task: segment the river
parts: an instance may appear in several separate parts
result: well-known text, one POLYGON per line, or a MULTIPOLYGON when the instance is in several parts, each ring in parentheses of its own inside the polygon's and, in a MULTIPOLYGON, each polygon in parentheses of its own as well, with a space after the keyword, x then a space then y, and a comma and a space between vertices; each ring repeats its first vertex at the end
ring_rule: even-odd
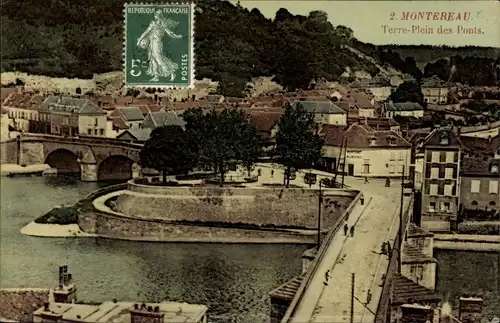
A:
MULTIPOLYGON (((23 226, 57 205, 74 203, 100 186, 96 183, 86 183, 63 177, 44 178, 40 177, 24 178, 1 178, 0 279, 0 287, 52 287, 57 284, 58 266, 67 263, 77 285, 79 299, 87 301, 124 300, 151 301, 171 300, 208 305, 212 322, 222 322, 261 323, 268 322, 269 306, 268 292, 300 273, 302 253, 307 246, 291 245, 169 244, 134 242, 88 238, 42 238, 23 236, 19 231, 23 226)), ((471 292, 486 291, 488 314, 499 308, 498 293, 499 270, 496 255, 492 253, 441 251, 436 253, 439 261, 438 290, 455 298, 466 289, 471 292)))

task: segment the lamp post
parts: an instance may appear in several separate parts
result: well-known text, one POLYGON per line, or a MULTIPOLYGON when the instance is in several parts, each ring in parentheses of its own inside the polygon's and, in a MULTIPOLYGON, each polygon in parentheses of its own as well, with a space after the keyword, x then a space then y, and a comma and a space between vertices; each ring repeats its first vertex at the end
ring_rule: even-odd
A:
POLYGON ((402 264, 402 250, 404 229, 403 228, 403 219, 404 191, 404 184, 405 168, 403 164, 402 168, 401 183, 400 205, 399 220, 399 239, 398 243, 399 243, 398 249, 399 253, 398 272, 400 274, 401 274, 402 264))
POLYGON ((320 179, 319 183, 319 187, 318 204, 318 221, 317 244, 318 252, 320 247, 321 241, 321 220, 322 200, 322 183, 320 179))

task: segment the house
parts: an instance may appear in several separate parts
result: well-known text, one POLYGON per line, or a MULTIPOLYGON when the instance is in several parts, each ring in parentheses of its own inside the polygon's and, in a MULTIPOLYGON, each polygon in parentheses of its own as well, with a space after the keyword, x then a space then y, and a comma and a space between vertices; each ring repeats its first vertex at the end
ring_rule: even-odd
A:
POLYGON ((406 117, 422 118, 424 115, 424 109, 419 103, 413 102, 397 103, 390 102, 382 104, 382 114, 387 118, 393 118, 397 116, 406 117))
POLYGON ((174 112, 170 111, 161 110, 156 112, 150 112, 146 117, 141 125, 142 128, 147 128, 154 129, 161 126, 173 125, 177 125, 183 127, 185 126, 185 121, 174 112))
POLYGON ((464 208, 469 209, 494 210, 500 211, 500 197, 499 192, 500 174, 499 170, 500 166, 500 159, 495 159, 490 156, 485 155, 481 156, 464 158, 460 171, 460 203, 464 208))
POLYGON ((443 83, 444 82, 434 75, 432 77, 422 80, 421 89, 424 96, 424 100, 426 103, 441 104, 447 104, 448 100, 448 94, 450 91, 450 86, 443 83))
POLYGON ((299 101, 297 100, 292 103, 292 107, 296 108, 298 104, 302 105, 308 113, 314 114, 315 120, 318 123, 334 125, 347 125, 347 112, 342 109, 330 101, 311 101, 307 100, 299 101))
POLYGON ((403 173, 408 174, 408 170, 410 165, 410 156, 411 144, 404 139, 400 134, 394 131, 377 131, 367 125, 361 124, 353 124, 347 130, 343 127, 330 125, 323 125, 320 134, 324 137, 323 161, 324 167, 329 171, 345 173, 349 176, 378 177, 401 177, 403 173), (345 168, 343 161, 345 157, 345 168))
POLYGON ((263 146, 264 151, 271 149, 274 145, 274 139, 278 129, 277 124, 282 114, 281 111, 270 112, 266 111, 253 111, 249 113, 250 122, 255 126, 257 135, 260 139, 263 146))
POLYGON ((127 126, 131 127, 135 125, 140 125, 144 121, 144 117, 141 110, 137 107, 131 106, 127 106, 125 107, 118 107, 109 115, 112 117, 117 117, 122 118, 127 126))
POLYGON ((152 130, 151 128, 142 128, 139 126, 133 126, 128 129, 125 130, 119 134, 116 138, 120 140, 139 142, 143 142, 147 141, 150 137, 152 130))
POLYGON ((163 322, 207 323, 207 313, 208 308, 202 305, 164 301, 160 303, 143 303, 107 301, 101 304, 97 305, 66 303, 46 303, 40 308, 33 313, 33 322, 42 322, 93 323, 99 322, 116 323, 163 322))
POLYGON ((224 96, 217 94, 209 94, 203 99, 205 99, 210 103, 223 103, 225 100, 224 96))
POLYGON ((78 135, 98 136, 103 137, 107 135, 109 126, 107 113, 90 100, 63 96, 51 95, 39 106, 39 119, 40 127, 44 133, 59 135, 67 135, 71 136, 78 135))
POLYGON ((12 125, 17 131, 32 132, 38 132, 38 121, 39 117, 38 112, 38 108, 45 98, 41 95, 27 92, 13 92, 5 99, 2 105, 9 113, 9 118, 13 120, 12 125))
POLYGON ((1 115, 0 120, 0 141, 4 141, 10 139, 10 131, 9 126, 11 126, 12 121, 9 116, 8 111, 2 107, 1 115))
POLYGON ((348 124, 358 123, 360 124, 364 124, 377 131, 382 131, 380 130, 386 131, 390 130, 391 131, 401 132, 401 128, 399 124, 395 120, 390 118, 360 117, 351 117, 349 116, 348 120, 348 124))
POLYGON ((424 155, 422 175, 422 181, 421 218, 422 228, 429 231, 450 231, 452 224, 456 223, 460 199, 460 168, 462 149, 463 145, 457 135, 449 128, 439 128, 433 130, 424 140, 422 144, 424 155))

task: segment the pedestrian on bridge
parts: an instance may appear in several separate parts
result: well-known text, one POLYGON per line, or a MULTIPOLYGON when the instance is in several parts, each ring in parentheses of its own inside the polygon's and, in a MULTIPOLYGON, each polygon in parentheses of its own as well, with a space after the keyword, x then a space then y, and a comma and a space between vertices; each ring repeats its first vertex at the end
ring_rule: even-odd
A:
POLYGON ((368 177, 366 175, 364 178, 364 183, 367 184, 369 183, 368 177))
POLYGON ((344 228, 344 233, 346 237, 347 235, 348 231, 349 227, 348 229, 348 225, 349 224, 345 223, 344 228))
POLYGON ((367 293, 367 297, 366 304, 364 305, 368 305, 371 301, 372 298, 371 289, 368 289, 367 293))
POLYGON ((350 234, 352 238, 354 235, 354 224, 350 229, 350 234))
POLYGON ((325 278, 324 285, 327 286, 329 281, 330 275, 330 270, 327 270, 325 273, 325 278))
POLYGON ((274 170, 271 170, 271 178, 273 178, 274 174, 274 170))
POLYGON ((390 258, 392 252, 391 243, 389 241, 386 243, 387 253, 390 258))

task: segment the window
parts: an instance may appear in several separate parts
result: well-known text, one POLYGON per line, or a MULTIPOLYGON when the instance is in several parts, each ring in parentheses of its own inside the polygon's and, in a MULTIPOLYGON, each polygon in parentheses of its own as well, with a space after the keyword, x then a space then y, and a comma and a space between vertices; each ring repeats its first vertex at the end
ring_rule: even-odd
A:
POLYGON ((440 158, 440 153, 438 152, 433 151, 432 154, 432 160, 430 160, 434 163, 438 163, 440 158))
POLYGON ((454 157, 455 153, 456 152, 446 152, 446 163, 453 163, 454 161, 455 155, 454 157))
POLYGON ((364 161, 363 168, 363 174, 369 174, 370 172, 370 161, 369 159, 365 159, 364 161))
POLYGON ((439 178, 439 168, 437 167, 432 167, 431 170, 431 178, 439 178))
POLYGON ((494 180, 490 181, 489 182, 489 193, 492 194, 497 194, 498 192, 498 181, 494 180))
POLYGON ((446 161, 446 152, 442 151, 441 153, 440 151, 440 158, 439 162, 441 163, 445 163, 446 161))
POLYGON ((371 137, 369 140, 370 144, 370 146, 374 146, 376 143, 376 138, 375 137, 371 137))
POLYGON ((100 134, 101 136, 104 135, 104 129, 100 129, 100 134))
POLYGON ((453 177, 453 168, 446 168, 445 171, 445 179, 452 179, 453 177))
POLYGON ((395 166, 393 162, 392 161, 389 165, 389 172, 390 174, 394 174, 395 172, 395 166))
POLYGON ((98 129, 94 129, 94 135, 97 135, 98 133, 98 129))
POLYGON ((444 195, 447 196, 451 196, 455 195, 453 193, 453 185, 451 184, 445 184, 444 189, 444 195))
POLYGON ((390 154, 390 158, 391 162, 392 160, 396 160, 396 153, 395 152, 391 152, 390 154))
POLYGON ((428 208, 428 212, 435 212, 436 210, 436 202, 430 202, 428 208))
POLYGON ((488 204, 491 206, 495 206, 496 204, 496 202, 494 201, 492 201, 488 204))
POLYGON ((478 205, 478 202, 477 201, 473 201, 472 200, 471 205, 476 206, 478 205))
MULTIPOLYGON (((94 126, 98 126, 98 118, 95 118, 94 126)), ((97 133, 96 132, 96 134, 97 134, 97 133)))
POLYGON ((398 169, 398 173, 401 174, 403 173, 404 165, 398 165, 397 167, 398 169))
POLYGON ((399 156, 399 160, 402 161, 405 159, 405 153, 404 151, 400 151, 399 156))
POLYGON ((92 135, 92 130, 90 129, 87 130, 88 135, 92 135))
POLYGON ((445 133, 441 135, 440 141, 441 145, 448 145, 449 143, 449 137, 447 133, 445 133))
POLYGON ((441 205, 441 212, 450 212, 451 206, 450 202, 442 202, 441 205))
POLYGON ((471 180, 471 193, 479 193, 480 191, 480 180, 471 180))
POLYGON ((438 185, 436 184, 430 184, 430 195, 438 195, 438 185))
POLYGON ((491 165, 490 170, 490 171, 492 174, 496 174, 499 173, 499 169, 498 165, 491 165))

